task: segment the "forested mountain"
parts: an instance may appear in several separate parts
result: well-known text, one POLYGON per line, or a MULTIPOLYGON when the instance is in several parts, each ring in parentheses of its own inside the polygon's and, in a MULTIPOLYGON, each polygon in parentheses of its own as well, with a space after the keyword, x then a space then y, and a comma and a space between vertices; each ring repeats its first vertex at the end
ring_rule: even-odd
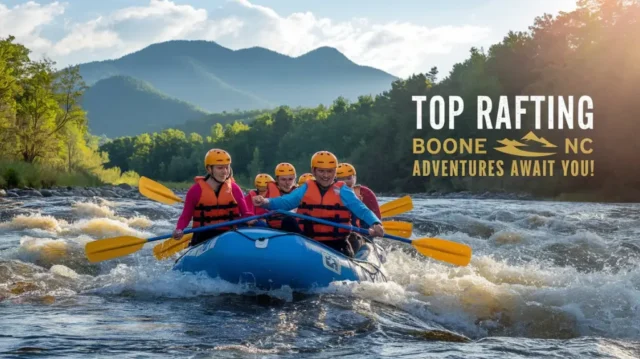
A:
POLYGON ((87 63, 80 65, 81 76, 89 86, 100 86, 100 90, 89 90, 88 97, 98 91, 103 98, 110 98, 109 105, 92 99, 84 105, 89 113, 89 125, 100 134, 103 129, 109 129, 108 136, 121 135, 134 135, 157 128, 157 123, 180 127, 187 121, 194 120, 193 113, 186 104, 180 105, 174 99, 184 101, 208 112, 239 112, 269 109, 282 105, 293 106, 316 106, 320 104, 329 105, 335 98, 342 96, 350 100, 357 100, 358 96, 366 94, 376 95, 387 89, 397 78, 380 70, 355 64, 334 48, 322 47, 295 58, 262 48, 256 47, 234 51, 212 42, 204 41, 184 41, 180 40, 153 44, 141 50, 114 60, 87 63), (157 111, 145 107, 151 102, 158 104, 161 98, 171 101, 159 107, 170 110, 167 115, 154 118, 147 126, 138 115, 157 111), (116 115, 133 126, 113 129, 113 123, 107 122, 116 115), (138 103, 127 98, 122 94, 136 92, 133 98, 144 97, 148 100, 138 103), (186 116, 175 116, 181 112, 186 116), (136 81, 146 84, 141 86, 136 81), (110 79, 107 83, 101 82, 110 79))
POLYGON ((105 135, 110 138, 148 132, 158 131, 170 126, 190 120, 201 118, 207 113, 186 102, 171 98, 161 93, 146 82, 125 76, 114 76, 97 82, 84 93, 82 105, 87 111, 89 129, 93 135, 105 135))

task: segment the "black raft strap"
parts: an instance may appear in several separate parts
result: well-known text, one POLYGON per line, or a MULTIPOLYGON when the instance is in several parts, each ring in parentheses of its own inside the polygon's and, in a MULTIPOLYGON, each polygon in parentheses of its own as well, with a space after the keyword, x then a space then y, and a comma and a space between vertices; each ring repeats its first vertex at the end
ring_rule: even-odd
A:
POLYGON ((198 222, 203 225, 205 224, 203 223, 211 222, 217 220, 232 220, 236 218, 233 213, 234 212, 228 212, 227 214, 218 216, 202 216, 194 217, 194 221, 198 222))
POLYGON ((233 204, 221 205, 206 206, 204 205, 198 205, 194 208, 197 210, 206 211, 208 211, 216 209, 231 209, 237 207, 237 204, 235 204, 231 203, 233 204))
POLYGON ((308 204, 304 202, 302 202, 298 207, 298 208, 311 210, 315 209, 334 210, 347 211, 349 210, 345 207, 344 207, 337 203, 333 205, 325 205, 319 204, 321 205, 316 205, 308 204))

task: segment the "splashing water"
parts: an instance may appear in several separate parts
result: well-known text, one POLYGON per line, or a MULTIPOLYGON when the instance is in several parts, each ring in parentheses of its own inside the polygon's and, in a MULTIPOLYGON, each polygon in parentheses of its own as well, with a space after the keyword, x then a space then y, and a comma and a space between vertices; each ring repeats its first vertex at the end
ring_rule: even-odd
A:
POLYGON ((27 352, 85 358, 87 352, 127 357, 147 353, 170 356, 191 356, 199 353, 213 356, 294 357, 305 355, 372 357, 423 356, 500 357, 522 357, 537 356, 631 358, 640 357, 640 205, 590 204, 504 200, 414 199, 414 210, 398 218, 414 222, 414 237, 435 236, 471 245, 475 253, 469 267, 455 267, 420 256, 409 246, 388 240, 380 241, 389 251, 385 265, 391 281, 384 283, 338 282, 310 293, 296 293, 286 288, 266 293, 198 274, 188 274, 171 271, 172 261, 157 261, 151 254, 152 244, 132 255, 96 264, 86 261, 83 245, 95 239, 126 235, 146 237, 170 233, 180 209, 140 200, 37 199, 38 206, 21 198, 21 205, 1 207, 0 228, 0 354, 9 356, 27 352))

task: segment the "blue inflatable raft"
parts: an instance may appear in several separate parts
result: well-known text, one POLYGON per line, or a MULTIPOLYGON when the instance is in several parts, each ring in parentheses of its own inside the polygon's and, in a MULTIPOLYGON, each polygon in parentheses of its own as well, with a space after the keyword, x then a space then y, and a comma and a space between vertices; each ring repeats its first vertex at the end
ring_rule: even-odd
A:
POLYGON ((175 262, 174 270, 193 273, 206 272, 210 277, 222 279, 231 283, 243 284, 263 290, 273 290, 286 287, 299 291, 328 286, 332 281, 387 281, 382 265, 385 260, 385 253, 381 247, 369 241, 361 248, 354 258, 350 258, 335 250, 301 235, 268 228, 246 227, 224 233, 190 249, 175 262))

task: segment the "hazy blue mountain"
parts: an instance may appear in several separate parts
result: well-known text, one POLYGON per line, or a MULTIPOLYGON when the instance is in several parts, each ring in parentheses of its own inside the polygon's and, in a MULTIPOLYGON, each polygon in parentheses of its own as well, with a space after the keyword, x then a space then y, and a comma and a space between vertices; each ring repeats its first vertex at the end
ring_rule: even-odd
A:
POLYGON ((110 138, 153 131, 159 131, 168 126, 207 116, 206 112, 189 103, 165 95, 146 82, 126 76, 113 76, 97 82, 85 92, 82 102, 84 109, 88 112, 88 116, 90 132, 95 135, 105 135, 110 138))
POLYGON ((380 70, 355 64, 334 48, 322 47, 295 58, 262 48, 256 47, 234 51, 212 42, 202 41, 184 41, 180 40, 153 44, 141 50, 115 60, 88 63, 81 65, 81 73, 88 84, 115 75, 125 75, 146 81, 165 94, 194 104, 208 111, 216 112, 274 107, 279 105, 298 106, 315 106, 321 103, 328 105, 339 95, 355 101, 359 95, 380 93, 388 89, 396 77, 380 70))
POLYGON ((377 69, 355 64, 334 48, 322 47, 295 58, 262 48, 256 47, 233 51, 213 42, 180 40, 154 44, 118 59, 87 63, 79 66, 86 84, 93 86, 87 93, 85 103, 89 115, 91 131, 97 134, 105 133, 110 137, 117 135, 133 135, 161 127, 182 125, 189 121, 193 124, 203 125, 197 117, 205 112, 215 113, 270 109, 280 105, 314 107, 320 104, 330 105, 339 95, 354 101, 361 95, 380 93, 389 89, 396 77, 377 69))

